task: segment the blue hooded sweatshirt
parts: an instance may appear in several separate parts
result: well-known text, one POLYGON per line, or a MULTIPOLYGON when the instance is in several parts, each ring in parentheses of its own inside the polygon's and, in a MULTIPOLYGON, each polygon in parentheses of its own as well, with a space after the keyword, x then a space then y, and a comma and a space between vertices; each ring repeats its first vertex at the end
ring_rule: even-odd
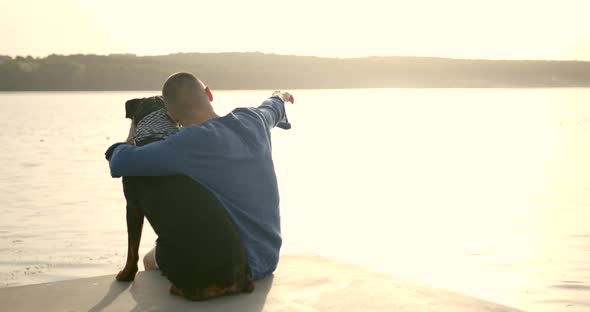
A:
POLYGON ((277 97, 270 97, 257 108, 237 108, 225 116, 209 120, 201 125, 191 125, 168 137, 164 140, 139 147, 123 143, 114 144, 106 151, 106 157, 109 162, 112 177, 131 176, 187 175, 211 191, 225 208, 237 227, 244 243, 247 258, 255 280, 271 274, 276 268, 282 241, 280 230, 279 196, 277 180, 272 159, 270 130, 277 125, 282 128, 289 128, 283 101, 277 97))

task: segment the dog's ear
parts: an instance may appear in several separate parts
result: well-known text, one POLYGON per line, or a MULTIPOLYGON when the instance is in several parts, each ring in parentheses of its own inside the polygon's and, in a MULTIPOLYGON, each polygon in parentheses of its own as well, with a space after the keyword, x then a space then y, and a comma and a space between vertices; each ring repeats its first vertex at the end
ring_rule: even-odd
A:
POLYGON ((125 106, 126 115, 125 118, 133 119, 134 116, 137 112, 139 108, 139 104, 143 101, 143 98, 139 99, 133 99, 126 101, 125 106))
POLYGON ((164 99, 162 96, 155 96, 154 98, 155 102, 163 108, 166 109, 166 107, 164 99))

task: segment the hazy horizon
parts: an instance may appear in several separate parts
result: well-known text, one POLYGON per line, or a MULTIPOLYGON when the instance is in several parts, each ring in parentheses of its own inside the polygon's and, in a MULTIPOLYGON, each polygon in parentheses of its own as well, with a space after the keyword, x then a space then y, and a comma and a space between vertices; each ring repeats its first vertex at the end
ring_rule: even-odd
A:
POLYGON ((311 57, 326 59, 354 59, 377 58, 413 58, 436 59, 461 60, 490 61, 571 61, 590 62, 590 57, 587 59, 545 59, 541 58, 537 59, 531 58, 514 58, 510 59, 506 58, 475 58, 447 57, 432 55, 426 55, 422 56, 414 55, 375 55, 353 56, 345 56, 341 57, 335 56, 325 56, 298 54, 278 53, 258 51, 177 51, 179 52, 174 52, 155 54, 146 54, 126 52, 98 53, 51 53, 42 55, 22 54, 0 54, 0 56, 8 56, 12 58, 21 57, 46 58, 51 55, 68 56, 82 55, 89 56, 93 55, 102 56, 132 55, 138 57, 151 57, 166 56, 182 54, 229 54, 233 53, 238 54, 258 54, 282 56, 311 57))
POLYGON ((562 2, 524 0, 516 2, 503 0, 486 3, 463 0, 453 0, 442 2, 421 0, 413 2, 368 0, 360 3, 303 0, 293 4, 267 0, 256 0, 245 3, 236 1, 195 1, 173 0, 163 4, 153 1, 132 1, 120 2, 109 0, 99 2, 66 0, 48 2, 37 0, 12 1, 0 0, 0 35, 3 39, 0 55, 41 57, 52 54, 112 54, 129 53, 141 56, 191 52, 259 52, 289 55, 347 58, 374 56, 408 56, 465 59, 516 60, 590 60, 590 23, 585 15, 590 11, 590 2, 582 0, 570 0, 562 2))

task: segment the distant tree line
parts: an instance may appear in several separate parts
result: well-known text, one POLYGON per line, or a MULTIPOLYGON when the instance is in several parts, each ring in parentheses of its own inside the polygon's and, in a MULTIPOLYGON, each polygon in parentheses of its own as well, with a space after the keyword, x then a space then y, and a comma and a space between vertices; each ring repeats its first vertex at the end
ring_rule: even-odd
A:
POLYGON ((215 89, 309 89, 332 88, 439 87, 590 87, 590 62, 580 61, 544 61, 476 60, 412 57, 373 57, 346 59, 252 53, 180 53, 160 56, 138 56, 131 54, 91 55, 50 55, 45 58, 0 56, 0 91, 22 91, 133 90, 157 90, 172 72, 185 71, 194 73, 215 89))

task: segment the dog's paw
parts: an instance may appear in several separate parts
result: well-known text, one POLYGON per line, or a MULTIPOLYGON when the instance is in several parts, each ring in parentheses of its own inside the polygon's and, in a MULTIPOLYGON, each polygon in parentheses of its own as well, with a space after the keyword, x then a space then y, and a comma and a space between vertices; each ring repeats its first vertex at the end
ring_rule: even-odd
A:
POLYGON ((137 268, 128 268, 126 267, 118 273, 115 280, 125 282, 133 281, 135 278, 136 274, 138 270, 137 268))
POLYGON ((255 286, 252 280, 253 279, 247 279, 244 286, 243 292, 250 293, 251 293, 255 290, 255 286))

